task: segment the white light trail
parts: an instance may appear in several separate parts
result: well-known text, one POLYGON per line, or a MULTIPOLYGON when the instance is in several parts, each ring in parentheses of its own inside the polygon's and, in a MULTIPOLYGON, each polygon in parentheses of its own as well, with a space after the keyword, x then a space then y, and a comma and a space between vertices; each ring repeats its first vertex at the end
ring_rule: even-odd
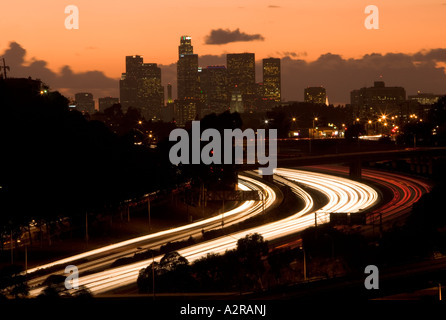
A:
MULTIPOLYGON (((288 183, 294 192, 304 200, 305 205, 303 209, 289 217, 278 221, 198 244, 178 251, 183 256, 191 262, 209 253, 222 253, 236 247, 237 240, 251 233, 260 233, 267 241, 297 232, 314 225, 316 216, 319 224, 328 222, 330 212, 356 212, 372 207, 378 200, 378 193, 372 188, 364 184, 344 178, 336 177, 325 174, 289 169, 277 169, 276 174, 318 190, 327 196, 329 202, 322 208, 312 213, 313 201, 310 195, 296 185, 288 183)), ((79 278, 79 283, 90 289, 93 294, 98 294, 131 284, 136 282, 140 269, 146 267, 152 263, 152 259, 142 261, 79 278)), ((160 256, 154 259, 159 262, 160 256)))

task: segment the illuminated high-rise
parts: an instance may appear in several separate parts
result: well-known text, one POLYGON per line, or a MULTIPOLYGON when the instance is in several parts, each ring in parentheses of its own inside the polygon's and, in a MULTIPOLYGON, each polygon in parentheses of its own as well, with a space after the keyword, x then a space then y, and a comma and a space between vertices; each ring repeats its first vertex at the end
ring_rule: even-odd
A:
POLYGON ((178 99, 192 98, 198 98, 199 85, 198 80, 198 55, 193 53, 193 47, 191 44, 191 37, 187 36, 182 36, 180 39, 179 53, 179 57, 177 65, 177 93, 178 99))
POLYGON ((200 87, 203 92, 204 100, 204 105, 202 111, 201 116, 211 113, 221 113, 229 109, 228 96, 227 74, 227 70, 225 66, 208 66, 202 70, 200 80, 200 87))
POLYGON ((351 104, 355 109, 357 116, 361 118, 369 118, 376 117, 384 113, 385 114, 389 113, 398 114, 401 112, 401 105, 406 101, 406 90, 402 87, 386 87, 384 81, 375 81, 373 87, 364 87, 360 89, 351 91, 351 104))
POLYGON ((280 102, 281 100, 281 62, 279 58, 270 58, 266 59, 263 59, 263 97, 269 100, 280 102))
POLYGON ((140 69, 140 77, 138 78, 137 87, 138 89, 137 94, 139 105, 142 110, 143 116, 147 119, 152 119, 156 118, 159 114, 160 109, 164 106, 164 88, 161 84, 161 70, 156 63, 143 63, 140 69))
POLYGON ((178 100, 176 103, 176 114, 177 124, 181 126, 185 125, 189 121, 195 120, 200 113, 200 105, 201 107, 200 98, 200 90, 198 69, 198 55, 193 53, 193 47, 191 43, 191 36, 182 36, 180 39, 180 44, 178 48, 179 57, 177 64, 177 96, 178 100))
POLYGON ((240 53, 238 54, 227 54, 227 67, 228 89, 228 95, 231 96, 233 91, 240 92, 242 96, 244 105, 244 111, 252 109, 256 94, 255 67, 255 53, 240 53))
POLYGON ((191 37, 189 36, 181 36, 180 41, 179 52, 179 56, 193 54, 193 47, 191 41, 191 37))
POLYGON ((126 64, 126 72, 121 74, 120 85, 120 96, 121 106, 125 112, 129 107, 138 107, 137 90, 137 80, 140 76, 140 68, 143 63, 143 57, 138 55, 131 56, 126 56, 125 60, 126 64))
POLYGON ((135 55, 126 57, 126 72, 122 74, 120 82, 120 100, 124 111, 131 107, 138 108, 146 119, 152 119, 157 117, 160 109, 164 104, 164 89, 161 84, 161 69, 154 63, 144 63, 142 56, 135 55))

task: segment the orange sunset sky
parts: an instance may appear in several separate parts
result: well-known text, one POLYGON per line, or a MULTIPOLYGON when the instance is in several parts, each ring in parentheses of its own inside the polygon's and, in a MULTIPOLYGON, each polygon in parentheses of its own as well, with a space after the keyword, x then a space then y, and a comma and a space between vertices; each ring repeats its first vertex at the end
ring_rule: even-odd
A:
POLYGON ((124 56, 136 54, 143 55, 144 61, 166 65, 176 62, 180 35, 191 35, 195 52, 200 55, 217 55, 236 52, 255 52, 257 61, 269 57, 282 57, 295 53, 294 57, 308 61, 316 60, 320 55, 327 53, 340 54, 344 59, 357 58, 370 53, 414 53, 435 48, 444 48, 446 36, 446 0, 337 0, 181 0, 158 1, 146 0, 42 0, 38 1, 18 0, 3 2, 2 7, 0 53, 7 49, 10 42, 16 42, 26 49, 26 61, 31 62, 33 58, 46 61, 48 68, 57 73, 66 64, 75 72, 94 70, 102 71, 108 77, 118 79, 125 70, 124 56), (220 45, 205 44, 205 39, 212 29, 233 29, 248 34, 260 34, 264 39, 246 42, 236 42, 220 45), (368 30, 364 27, 365 7, 372 4, 379 8, 379 30, 368 30), (64 23, 67 14, 63 11, 67 5, 76 5, 79 9, 79 30, 66 30, 64 23))

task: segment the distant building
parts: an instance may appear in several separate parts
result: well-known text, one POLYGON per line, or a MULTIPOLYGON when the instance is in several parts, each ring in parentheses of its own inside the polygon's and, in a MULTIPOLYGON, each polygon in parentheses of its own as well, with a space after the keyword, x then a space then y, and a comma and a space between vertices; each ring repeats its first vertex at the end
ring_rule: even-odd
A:
POLYGON ((269 58, 267 59, 263 59, 263 97, 267 99, 279 102, 281 101, 281 60, 278 58, 269 58))
POLYGON ((198 55, 193 53, 193 48, 190 36, 180 36, 180 44, 178 48, 177 77, 177 100, 175 100, 175 105, 174 112, 177 125, 184 126, 188 121, 192 121, 199 117, 202 98, 200 90, 199 78, 198 55))
POLYGON ((156 119, 159 115, 160 110, 164 105, 164 88, 161 83, 161 70, 156 63, 143 63, 141 67, 141 76, 138 80, 138 90, 137 94, 139 101, 139 105, 142 110, 143 116, 147 119, 156 119))
POLYGON ((76 93, 75 96, 75 100, 76 110, 86 113, 93 114, 95 111, 95 104, 92 93, 80 92, 82 93, 76 93))
POLYGON ((432 105, 436 103, 443 95, 441 95, 430 93, 424 93, 418 92, 417 95, 410 95, 408 96, 408 100, 413 100, 417 101, 420 105, 432 105))
POLYGON ((115 104, 119 104, 119 98, 108 97, 98 98, 99 110, 99 112, 103 112, 106 109, 110 107, 115 104))
POLYGON ((400 113, 401 105, 406 101, 406 93, 404 87, 386 87, 384 81, 375 81, 373 87, 364 87, 360 89, 351 91, 351 105, 355 108, 357 116, 361 118, 367 117, 368 118, 372 118, 380 115, 381 114, 400 113))
POLYGON ((229 97, 232 97, 232 91, 239 91, 241 92, 245 111, 252 110, 256 96, 255 66, 255 53, 239 53, 237 54, 227 54, 227 65, 228 91, 229 97))
POLYGON ((203 93, 204 97, 204 102, 202 111, 201 116, 205 116, 206 114, 215 113, 219 114, 229 109, 228 96, 227 74, 227 70, 225 66, 208 66, 202 70, 200 80, 200 87, 203 93))
POLYGON ((179 58, 177 64, 177 96, 179 100, 187 98, 190 99, 198 98, 199 83, 198 80, 198 55, 193 53, 193 47, 191 44, 191 37, 187 36, 183 36, 180 38, 179 53, 179 58))
POLYGON ((325 105, 327 101, 326 89, 322 87, 308 87, 304 89, 304 102, 318 104, 323 104, 325 105))

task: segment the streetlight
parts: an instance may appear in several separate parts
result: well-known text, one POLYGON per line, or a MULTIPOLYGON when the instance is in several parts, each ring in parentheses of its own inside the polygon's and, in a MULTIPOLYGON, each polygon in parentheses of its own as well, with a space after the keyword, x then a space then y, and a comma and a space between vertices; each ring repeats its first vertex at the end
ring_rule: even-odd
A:
POLYGON ((312 130, 311 135, 309 139, 309 151, 310 155, 312 151, 311 148, 311 141, 314 137, 314 133, 315 121, 318 121, 318 118, 316 117, 314 118, 313 119, 312 126, 312 130))
POLYGON ((314 129, 315 125, 314 122, 319 120, 318 119, 316 116, 313 120, 313 125, 312 138, 314 138, 314 129))

